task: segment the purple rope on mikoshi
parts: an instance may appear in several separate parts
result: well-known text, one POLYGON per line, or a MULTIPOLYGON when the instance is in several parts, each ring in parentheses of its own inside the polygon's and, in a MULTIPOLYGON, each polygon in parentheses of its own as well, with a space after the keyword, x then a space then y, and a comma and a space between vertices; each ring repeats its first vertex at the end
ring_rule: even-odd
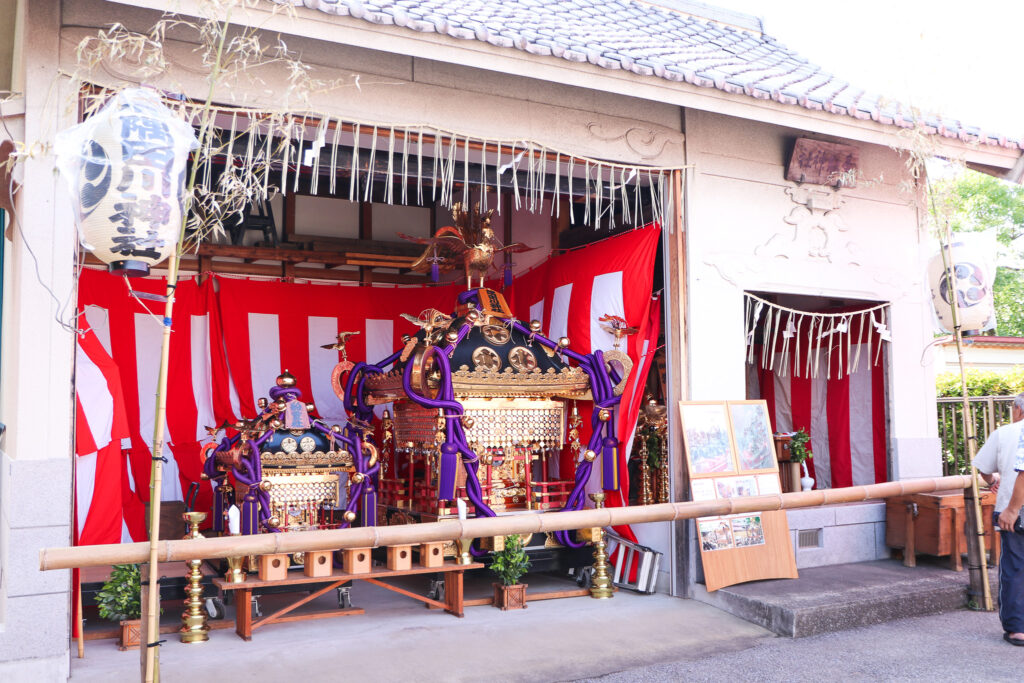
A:
MULTIPOLYGON (((403 386, 407 395, 416 403, 427 408, 444 410, 446 418, 446 441, 442 446, 442 453, 454 447, 454 451, 464 456, 462 464, 467 473, 466 484, 467 497, 474 506, 476 517, 492 517, 497 515, 484 501, 481 487, 477 478, 477 472, 479 465, 477 454, 470 449, 460 419, 464 410, 462 404, 454 400, 450 367, 446 353, 440 348, 435 356, 441 372, 440 384, 438 398, 432 399, 421 395, 414 391, 411 385, 412 364, 408 364, 403 375, 403 386)), ((473 546, 470 551, 477 557, 486 553, 473 546)))
MULTIPOLYGON (((595 408, 591 417, 592 434, 588 442, 588 449, 599 453, 606 442, 606 438, 614 438, 611 434, 606 437, 605 432, 610 430, 614 422, 614 415, 605 424, 598 419, 598 411, 603 408, 611 410, 620 403, 620 398, 614 395, 612 386, 603 359, 603 353, 599 350, 591 354, 580 354, 567 348, 562 350, 555 342, 541 334, 535 333, 515 319, 505 319, 506 324, 510 323, 520 332, 531 336, 541 344, 557 350, 576 362, 589 378, 595 408)), ((585 503, 584 492, 586 483, 592 474, 593 463, 582 459, 577 465, 573 487, 561 511, 571 511, 581 509, 585 503)), ((570 531, 559 531, 554 534, 558 542, 569 547, 582 547, 583 543, 572 540, 570 531)))

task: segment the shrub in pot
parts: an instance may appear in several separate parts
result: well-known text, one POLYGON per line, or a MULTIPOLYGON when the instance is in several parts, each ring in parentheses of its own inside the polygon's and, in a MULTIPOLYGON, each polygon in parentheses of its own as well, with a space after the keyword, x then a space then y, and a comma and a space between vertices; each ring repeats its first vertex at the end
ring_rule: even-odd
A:
POLYGON ((522 539, 517 535, 505 536, 503 550, 492 552, 492 561, 490 568, 500 579, 502 583, 494 583, 494 605, 503 610, 526 608, 526 591, 527 585, 519 583, 519 579, 527 572, 531 564, 530 560, 523 547, 522 539))
POLYGON ((112 567, 111 575, 96 596, 99 614, 102 618, 120 622, 121 631, 120 650, 139 648, 141 628, 140 616, 141 612, 141 577, 139 564, 119 564, 112 567))

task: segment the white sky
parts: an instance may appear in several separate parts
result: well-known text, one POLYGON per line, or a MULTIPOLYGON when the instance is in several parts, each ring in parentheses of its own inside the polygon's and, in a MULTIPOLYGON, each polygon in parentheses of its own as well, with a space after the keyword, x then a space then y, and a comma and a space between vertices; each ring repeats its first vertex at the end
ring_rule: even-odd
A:
POLYGON ((1005 135, 1024 140, 1024 70, 1020 66, 1024 57, 1024 0, 932 0, 854 0, 848 3, 825 0, 702 0, 707 3, 762 17, 766 33, 797 53, 856 86, 1005 135))

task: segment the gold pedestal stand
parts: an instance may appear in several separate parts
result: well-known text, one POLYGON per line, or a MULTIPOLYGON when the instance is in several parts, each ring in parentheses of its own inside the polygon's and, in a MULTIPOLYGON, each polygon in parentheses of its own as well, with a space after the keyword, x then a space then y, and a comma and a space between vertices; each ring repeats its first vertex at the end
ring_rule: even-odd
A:
MULTIPOLYGON (((188 578, 187 597, 185 601, 186 609, 182 614, 182 626, 179 631, 181 642, 186 643, 207 642, 209 628, 207 624, 207 616, 202 604, 201 568, 202 560, 190 560, 185 563, 189 568, 188 578)), ((185 538, 190 539, 203 538, 199 531, 199 526, 207 516, 205 512, 192 511, 184 513, 183 518, 189 526, 189 532, 185 538)))
MULTIPOLYGON (((609 599, 615 596, 605 551, 604 528, 596 527, 591 530, 594 546, 594 571, 590 590, 592 599, 609 599)), ((605 493, 593 493, 589 496, 597 509, 603 508, 605 493)))

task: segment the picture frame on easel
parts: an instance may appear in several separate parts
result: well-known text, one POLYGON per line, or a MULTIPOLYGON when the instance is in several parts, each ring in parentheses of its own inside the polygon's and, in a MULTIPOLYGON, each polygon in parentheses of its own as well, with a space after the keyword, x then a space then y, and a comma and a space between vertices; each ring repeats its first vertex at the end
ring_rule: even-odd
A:
POLYGON ((778 464, 775 454, 774 441, 765 400, 737 400, 726 402, 729 417, 731 434, 736 457, 737 473, 764 473, 770 471, 778 472, 778 464))
POLYGON ((735 451, 730 429, 729 416, 724 402, 683 402, 680 406, 684 443, 691 477, 710 476, 717 476, 736 473, 735 451))

